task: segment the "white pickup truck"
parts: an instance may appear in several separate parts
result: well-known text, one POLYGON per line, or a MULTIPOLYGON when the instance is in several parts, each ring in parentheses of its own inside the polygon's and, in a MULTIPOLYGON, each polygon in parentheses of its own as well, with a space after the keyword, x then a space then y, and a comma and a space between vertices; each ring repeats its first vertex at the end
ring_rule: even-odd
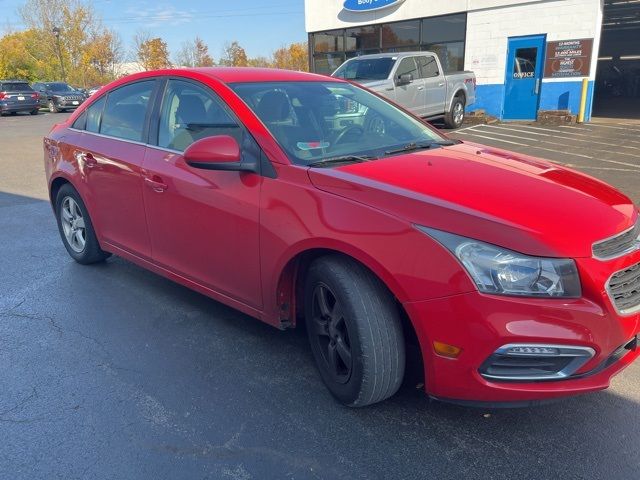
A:
POLYGON ((476 80, 473 72, 468 71, 445 74, 437 55, 432 52, 423 51, 419 52, 388 53, 359 56, 346 61, 331 76, 354 81, 386 97, 420 117, 429 118, 443 117, 447 128, 459 128, 464 121, 465 107, 475 102, 475 94, 476 80))

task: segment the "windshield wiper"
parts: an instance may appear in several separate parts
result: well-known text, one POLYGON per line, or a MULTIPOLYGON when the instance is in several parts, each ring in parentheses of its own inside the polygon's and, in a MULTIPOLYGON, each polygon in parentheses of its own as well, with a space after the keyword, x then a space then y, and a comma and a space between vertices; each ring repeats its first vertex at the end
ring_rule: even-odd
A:
POLYGON ((375 157, 370 156, 344 155, 345 156, 340 156, 325 158, 311 163, 306 166, 313 167, 322 167, 332 165, 338 163, 360 163, 371 160, 375 157))
POLYGON ((419 143, 413 142, 406 145, 397 149, 385 151, 385 155, 391 155, 393 154, 407 152, 422 149, 427 149, 439 146, 448 146, 455 145, 455 142, 451 141, 433 141, 435 142, 423 143, 419 143))

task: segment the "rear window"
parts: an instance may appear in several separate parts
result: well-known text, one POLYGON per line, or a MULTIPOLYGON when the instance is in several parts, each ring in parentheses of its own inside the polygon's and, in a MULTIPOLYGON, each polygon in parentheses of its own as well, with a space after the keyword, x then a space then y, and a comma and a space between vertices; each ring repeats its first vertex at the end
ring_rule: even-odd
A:
POLYGON ((0 91, 9 92, 32 91, 33 91, 31 87, 28 83, 24 82, 10 82, 5 83, 0 83, 0 91))

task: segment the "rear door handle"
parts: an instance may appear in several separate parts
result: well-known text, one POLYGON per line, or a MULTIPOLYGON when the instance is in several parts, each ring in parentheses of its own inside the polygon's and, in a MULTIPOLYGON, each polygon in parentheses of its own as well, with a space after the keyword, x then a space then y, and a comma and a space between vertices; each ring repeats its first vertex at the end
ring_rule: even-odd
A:
POLYGON ((158 177, 148 178, 148 177, 144 179, 146 185, 150 188, 156 192, 161 193, 168 189, 168 185, 162 182, 162 180, 158 177))
POLYGON ((420 86, 416 89, 420 90, 424 90, 424 86, 420 86))
POLYGON ((445 85, 444 83, 439 83, 438 86, 441 87, 445 85))

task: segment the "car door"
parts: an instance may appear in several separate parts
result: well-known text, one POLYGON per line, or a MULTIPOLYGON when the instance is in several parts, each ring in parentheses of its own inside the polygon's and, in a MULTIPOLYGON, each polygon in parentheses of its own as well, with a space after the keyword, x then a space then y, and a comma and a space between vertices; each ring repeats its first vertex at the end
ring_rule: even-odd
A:
POLYGON ((439 115, 445 112, 446 90, 445 78, 443 73, 438 66, 439 65, 434 55, 422 55, 416 58, 419 67, 420 75, 423 80, 425 89, 425 108, 424 115, 427 116, 439 115))
POLYGON ((259 263, 259 219, 261 177, 255 173, 231 171, 216 171, 193 168, 185 163, 183 151, 195 141, 209 136, 232 135, 241 146, 243 161, 258 161, 261 153, 257 143, 224 103, 210 88, 196 82, 180 79, 168 79, 157 111, 157 130, 147 151, 143 165, 145 180, 144 197, 150 234, 154 262, 184 277, 255 308, 260 308, 262 304, 259 263))
POLYGON ((90 204, 92 208, 91 215, 103 240, 113 245, 143 258, 150 258, 151 249, 143 203, 141 170, 145 152, 148 129, 149 105, 158 81, 152 79, 131 83, 113 90, 93 103, 76 123, 84 127, 83 134, 77 143, 74 155, 85 178, 90 204))
POLYGON ((422 115, 424 110, 424 101, 422 100, 424 95, 424 86, 423 82, 419 77, 419 72, 414 57, 404 57, 399 62, 394 75, 394 81, 396 86, 395 91, 395 102, 417 115, 422 115), (411 81, 405 85, 401 83, 402 76, 407 74, 411 75, 411 81))

